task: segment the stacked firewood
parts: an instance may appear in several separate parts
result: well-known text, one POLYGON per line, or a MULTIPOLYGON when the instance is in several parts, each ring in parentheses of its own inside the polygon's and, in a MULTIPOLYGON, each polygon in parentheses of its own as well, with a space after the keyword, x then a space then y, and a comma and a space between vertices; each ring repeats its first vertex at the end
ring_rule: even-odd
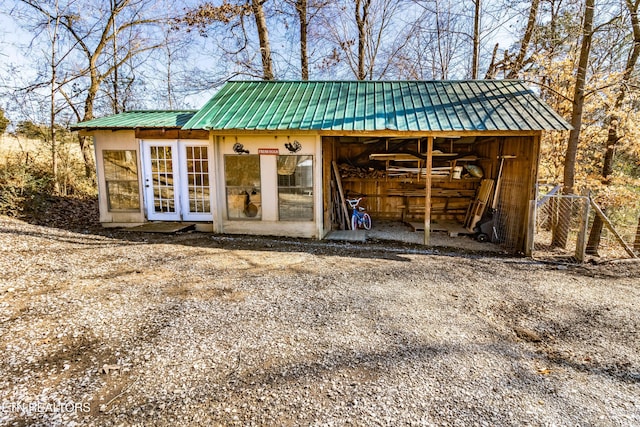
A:
POLYGON ((383 171, 371 168, 363 168, 350 165, 342 163, 338 165, 339 170, 341 178, 364 178, 362 179, 370 178, 368 179, 385 178, 385 172, 383 171))

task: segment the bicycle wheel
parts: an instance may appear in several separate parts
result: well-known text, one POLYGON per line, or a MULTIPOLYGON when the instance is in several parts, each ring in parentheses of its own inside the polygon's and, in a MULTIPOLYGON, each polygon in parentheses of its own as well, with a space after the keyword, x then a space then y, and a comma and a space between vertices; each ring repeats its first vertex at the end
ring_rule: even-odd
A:
POLYGON ((372 225, 372 222, 370 216, 366 213, 364 213, 363 218, 363 225, 366 230, 370 230, 372 225))
POLYGON ((353 214, 351 218, 351 229, 353 230, 357 230, 358 228, 358 219, 357 215, 353 214))

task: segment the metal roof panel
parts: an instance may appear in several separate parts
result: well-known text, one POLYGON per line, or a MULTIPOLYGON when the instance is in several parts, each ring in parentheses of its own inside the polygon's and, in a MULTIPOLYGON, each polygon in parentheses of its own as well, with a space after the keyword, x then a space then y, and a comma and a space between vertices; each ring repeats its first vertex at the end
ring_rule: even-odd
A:
POLYGON ((285 130, 289 129, 350 132, 390 130, 404 132, 455 131, 510 131, 567 130, 572 127, 521 82, 509 80, 475 80, 471 81, 243 81, 229 82, 198 111, 133 111, 77 124, 73 129, 181 128, 186 129, 237 130, 285 130))
POLYGON ((83 129, 87 130, 110 129, 125 129, 148 128, 180 128, 186 124, 196 113, 196 111, 190 110, 167 111, 161 110, 147 110, 143 111, 131 111, 78 123, 72 126, 72 130, 76 130, 83 129))

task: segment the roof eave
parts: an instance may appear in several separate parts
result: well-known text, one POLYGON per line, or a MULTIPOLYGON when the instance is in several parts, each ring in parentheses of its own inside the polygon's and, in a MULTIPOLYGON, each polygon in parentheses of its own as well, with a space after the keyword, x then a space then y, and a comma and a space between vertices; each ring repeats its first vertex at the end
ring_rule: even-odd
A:
POLYGON ((70 129, 72 131, 84 132, 103 131, 113 131, 111 132, 120 131, 124 131, 153 130, 183 130, 183 128, 177 126, 173 127, 165 126, 147 126, 125 127, 93 127, 71 126, 70 129))
POLYGON ((360 136, 409 137, 453 137, 476 136, 536 136, 541 134, 547 130, 427 130, 423 131, 413 130, 352 130, 310 129, 208 129, 212 133, 218 135, 259 134, 265 135, 281 134, 300 134, 326 136, 360 136))

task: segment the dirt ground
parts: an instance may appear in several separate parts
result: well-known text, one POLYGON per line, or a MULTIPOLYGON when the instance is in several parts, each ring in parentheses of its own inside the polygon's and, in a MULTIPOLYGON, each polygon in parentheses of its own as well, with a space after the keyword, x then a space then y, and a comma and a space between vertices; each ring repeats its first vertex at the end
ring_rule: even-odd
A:
POLYGON ((70 230, 1 217, 0 222, 0 350, 0 425, 581 425, 640 425, 640 263, 624 262, 577 266, 547 264, 524 258, 474 252, 461 253, 381 241, 354 243, 200 234, 159 235, 100 229, 75 220, 70 230))

